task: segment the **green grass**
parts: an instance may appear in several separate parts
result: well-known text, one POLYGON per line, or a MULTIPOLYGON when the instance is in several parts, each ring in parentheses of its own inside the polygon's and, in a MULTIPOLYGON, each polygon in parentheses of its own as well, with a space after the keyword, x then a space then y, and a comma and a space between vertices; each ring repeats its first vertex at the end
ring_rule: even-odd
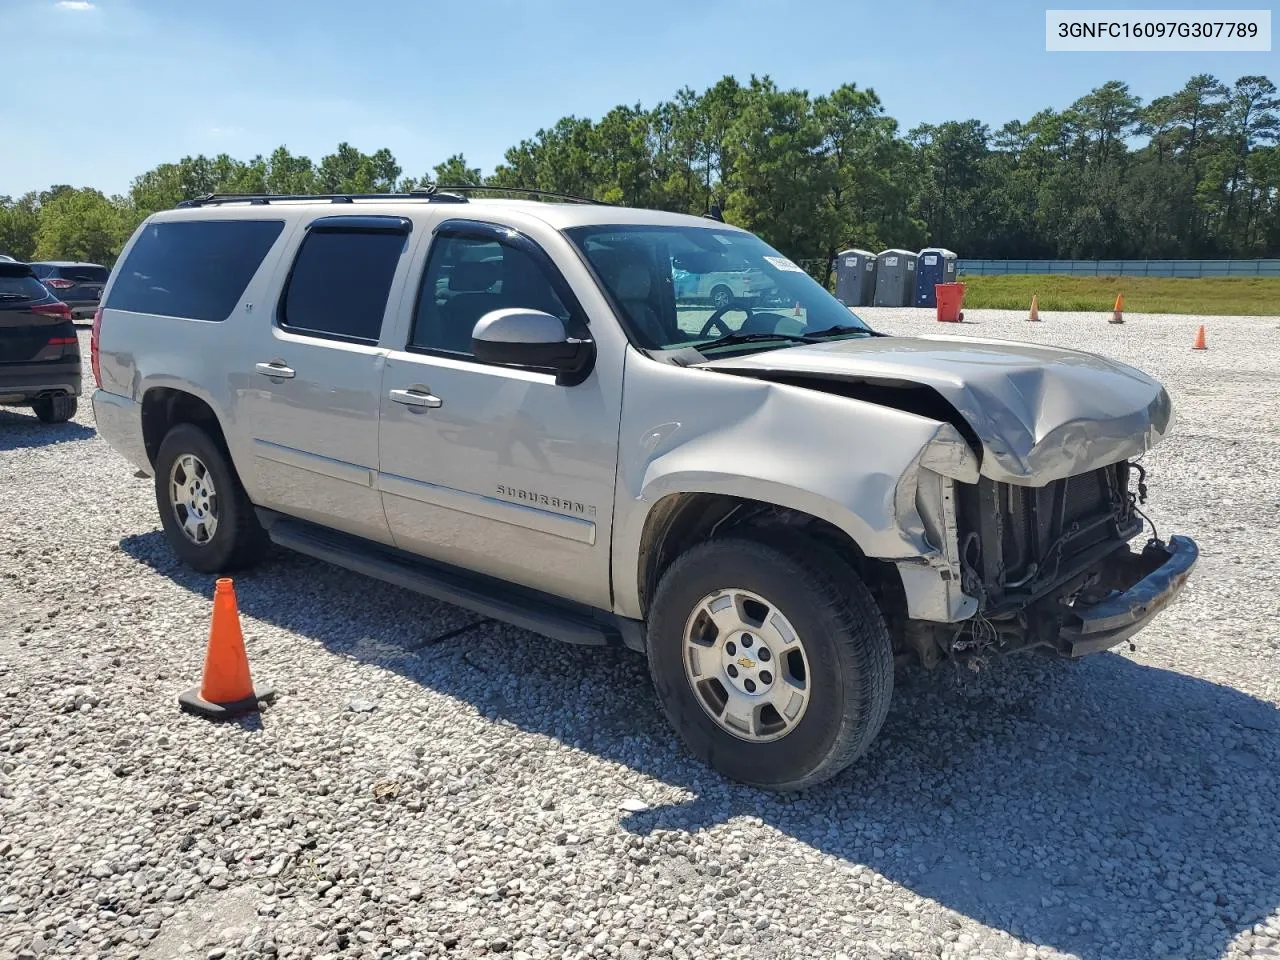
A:
POLYGON ((959 278, 966 284, 964 308, 1028 309, 1033 295, 1037 295, 1040 311, 1074 311, 1111 312, 1118 292, 1124 295, 1124 311, 1133 313, 1260 316, 1280 314, 1280 278, 1165 278, 1100 276, 1088 277, 1061 275, 1008 275, 1004 276, 963 276, 959 278))

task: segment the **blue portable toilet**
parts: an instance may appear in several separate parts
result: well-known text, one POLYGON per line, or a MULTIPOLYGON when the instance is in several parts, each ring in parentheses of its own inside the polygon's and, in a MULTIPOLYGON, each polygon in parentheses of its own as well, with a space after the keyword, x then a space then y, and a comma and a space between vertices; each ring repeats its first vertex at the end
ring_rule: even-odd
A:
POLYGON ((918 307, 936 308, 935 284, 956 282, 957 254, 943 248, 936 247, 922 249, 918 254, 913 305, 918 307))

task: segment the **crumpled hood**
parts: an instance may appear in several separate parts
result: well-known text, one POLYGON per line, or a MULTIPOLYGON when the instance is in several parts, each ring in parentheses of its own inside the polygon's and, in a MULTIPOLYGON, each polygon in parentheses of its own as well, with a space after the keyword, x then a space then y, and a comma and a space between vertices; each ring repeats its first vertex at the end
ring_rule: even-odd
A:
POLYGON ((981 473, 997 481, 1036 486, 1142 454, 1164 436, 1173 414, 1170 399, 1159 383, 1132 367, 1086 352, 1020 342, 958 337, 870 337, 778 349, 698 365, 706 369, 799 382, 841 381, 886 386, 925 386, 933 389, 961 416, 983 444, 981 473))

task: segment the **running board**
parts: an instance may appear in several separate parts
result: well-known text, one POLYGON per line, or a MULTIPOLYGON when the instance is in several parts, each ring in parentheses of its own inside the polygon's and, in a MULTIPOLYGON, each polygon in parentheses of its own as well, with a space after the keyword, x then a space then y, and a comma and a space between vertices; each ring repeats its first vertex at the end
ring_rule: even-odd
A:
POLYGON ((272 542, 285 548, 554 639, 580 645, 624 646, 643 651, 643 634, 639 624, 601 611, 598 619, 590 612, 564 608, 541 594, 463 570, 433 564, 399 550, 293 518, 260 509, 259 514, 272 542))

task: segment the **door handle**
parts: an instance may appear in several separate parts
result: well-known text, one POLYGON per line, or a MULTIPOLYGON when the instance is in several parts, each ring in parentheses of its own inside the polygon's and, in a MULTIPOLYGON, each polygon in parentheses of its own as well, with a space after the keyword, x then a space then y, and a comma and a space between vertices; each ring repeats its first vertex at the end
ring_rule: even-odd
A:
POLYGON ((270 377, 286 379, 293 378, 296 374, 294 370, 280 362, 273 361, 269 363, 260 362, 256 364, 255 368, 257 373, 270 377))
POLYGON ((408 389, 392 389, 389 393, 390 399, 395 402, 410 406, 429 408, 439 408, 442 404, 442 400, 424 389, 410 388, 408 389))

